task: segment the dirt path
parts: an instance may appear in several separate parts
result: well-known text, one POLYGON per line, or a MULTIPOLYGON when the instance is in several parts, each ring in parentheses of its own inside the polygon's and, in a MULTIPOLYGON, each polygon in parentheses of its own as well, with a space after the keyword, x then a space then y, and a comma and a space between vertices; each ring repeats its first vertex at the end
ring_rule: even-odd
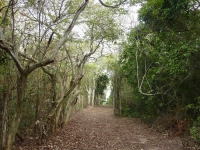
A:
MULTIPOLYGON (((74 115, 68 125, 64 128, 53 135, 49 136, 45 144, 40 146, 40 149, 70 150, 181 150, 181 142, 179 138, 175 138, 171 139, 164 134, 155 132, 146 125, 142 123, 137 119, 115 117, 113 114, 113 109, 105 107, 95 107, 93 108, 88 108, 74 115)), ((25 146, 21 145, 21 149, 27 148, 28 149, 33 149, 37 147, 28 143, 30 144, 25 146)))

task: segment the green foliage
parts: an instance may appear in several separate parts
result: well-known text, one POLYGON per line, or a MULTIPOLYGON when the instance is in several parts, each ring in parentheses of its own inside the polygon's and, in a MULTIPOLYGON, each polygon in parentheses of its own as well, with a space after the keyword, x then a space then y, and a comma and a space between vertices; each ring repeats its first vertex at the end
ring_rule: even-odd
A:
POLYGON ((0 51, 0 65, 8 64, 9 60, 9 57, 8 57, 7 53, 1 50, 0 51))
POLYGON ((106 104, 107 105, 113 105, 113 100, 112 93, 108 98, 106 104))
POLYGON ((88 19, 89 21, 86 22, 87 25, 90 30, 86 33, 85 38, 86 39, 89 37, 93 40, 97 41, 102 39, 103 38, 109 41, 113 41, 117 39, 121 34, 122 31, 121 30, 118 24, 114 18, 113 16, 119 14, 124 13, 124 10, 122 9, 110 10, 104 7, 101 7, 101 5, 95 4, 91 4, 87 7, 89 8, 82 14, 85 15, 88 19))
POLYGON ((199 143, 200 143, 200 115, 195 122, 194 120, 193 126, 190 128, 190 133, 193 138, 199 143))
POLYGON ((77 6, 78 6, 83 2, 80 0, 75 0, 71 1, 66 1, 66 5, 65 3, 66 7, 69 7, 68 12, 70 14, 72 14, 76 12, 77 10, 77 6))
POLYGON ((139 16, 140 20, 145 22, 152 30, 159 31, 169 30, 180 31, 187 31, 193 28, 196 28, 198 20, 195 19, 197 19, 199 15, 199 11, 196 9, 197 5, 195 1, 193 0, 175 0, 177 1, 171 0, 150 0, 143 4, 141 9, 139 13, 139 16))
MULTIPOLYGON (((191 0, 175 1, 170 0, 166 1, 162 0, 150 0, 142 4, 142 8, 139 12, 140 24, 131 30, 128 36, 128 41, 123 44, 124 49, 120 57, 119 63, 121 64, 120 69, 129 86, 119 92, 122 92, 130 87, 133 89, 129 94, 133 95, 130 100, 122 94, 120 96, 122 103, 122 113, 126 116, 136 116, 149 123, 151 122, 163 114, 168 113, 175 116, 179 119, 187 118, 194 121, 199 119, 200 113, 199 93, 200 87, 200 71, 199 66, 200 52, 199 45, 200 41, 199 36, 200 34, 198 30, 200 27, 198 24, 200 17, 198 9, 193 9, 195 7, 195 2, 191 0)), ((200 132, 196 128, 192 128, 191 133, 196 134, 200 132)))
MULTIPOLYGON (((146 112, 149 114, 155 113, 156 116, 161 112, 167 110, 169 106, 171 110, 172 109, 176 109, 177 105, 186 105, 188 98, 196 104, 194 100, 198 93, 193 93, 194 89, 200 88, 197 84, 191 84, 191 79, 189 74, 194 71, 191 65, 195 65, 194 59, 196 59, 197 55, 194 56, 193 53, 198 53, 196 48, 196 42, 192 40, 188 41, 184 34, 167 33, 170 39, 166 39, 162 34, 156 34, 140 33, 141 30, 136 28, 130 34, 129 38, 130 43, 124 46, 125 48, 120 61, 123 65, 122 66, 124 73, 130 84, 133 88, 137 87, 138 81, 133 80, 133 76, 136 80, 136 73, 137 75, 135 57, 137 48, 135 43, 139 41, 138 62, 140 69, 138 73, 139 75, 139 81, 141 81, 146 71, 147 72, 146 79, 144 83, 142 89, 147 93, 163 93, 152 97, 142 97, 142 95, 137 98, 142 99, 146 102, 145 103, 144 110, 146 105, 148 109, 146 112), (185 89, 192 86, 194 87, 190 89, 194 96, 187 95, 185 89), (171 101, 170 99, 174 99, 176 101, 171 101), (183 41, 179 41, 180 37, 183 41), (132 40, 135 39, 135 41, 132 40), (146 64, 146 66, 143 65, 146 64), (148 70, 145 69, 148 68, 148 70)), ((135 90, 135 94, 137 95, 139 91, 135 90)), ((200 72, 196 70, 196 76, 200 72)), ((194 79, 199 82, 199 79, 194 79)))
POLYGON ((104 75, 100 75, 97 79, 96 82, 96 89, 95 93, 98 95, 99 95, 103 96, 104 94, 104 90, 106 89, 108 82, 109 84, 109 79, 107 75, 103 74, 104 75))

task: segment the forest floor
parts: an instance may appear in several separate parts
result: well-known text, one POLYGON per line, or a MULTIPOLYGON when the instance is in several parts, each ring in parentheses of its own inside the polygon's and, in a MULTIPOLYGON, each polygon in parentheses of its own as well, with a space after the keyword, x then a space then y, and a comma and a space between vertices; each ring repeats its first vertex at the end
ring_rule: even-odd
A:
POLYGON ((113 115, 113 108, 107 107, 94 107, 85 109, 74 114, 69 123, 64 127, 53 134, 48 136, 39 146, 34 138, 25 139, 25 141, 17 144, 14 149, 22 150, 26 149, 30 150, 32 149, 49 150, 181 150, 182 146, 181 141, 179 137, 168 137, 166 133, 160 133, 156 132, 153 128, 149 128, 147 124, 141 123, 139 119, 117 117, 113 115))

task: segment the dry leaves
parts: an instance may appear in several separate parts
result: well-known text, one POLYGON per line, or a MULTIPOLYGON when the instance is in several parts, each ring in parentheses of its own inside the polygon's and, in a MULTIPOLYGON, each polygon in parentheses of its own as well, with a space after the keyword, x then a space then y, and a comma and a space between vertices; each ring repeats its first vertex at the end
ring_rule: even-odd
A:
POLYGON ((62 129, 61 129, 52 135, 48 136, 48 138, 43 141, 43 144, 39 145, 32 139, 27 139, 24 143, 20 143, 16 144, 15 149, 23 150, 25 149, 32 150, 30 149, 51 150, 173 150, 181 150, 182 148, 181 142, 179 138, 169 139, 164 136, 160 133, 156 133, 150 130, 147 125, 140 122, 139 119, 123 118, 115 117, 113 114, 113 109, 106 107, 95 107, 93 108, 88 108, 82 111, 77 113, 73 116, 68 124, 62 129))

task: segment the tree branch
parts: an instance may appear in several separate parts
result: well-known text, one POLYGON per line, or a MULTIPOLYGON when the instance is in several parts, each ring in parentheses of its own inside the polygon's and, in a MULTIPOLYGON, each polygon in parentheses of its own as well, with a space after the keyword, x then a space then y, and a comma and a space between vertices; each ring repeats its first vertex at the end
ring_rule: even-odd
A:
POLYGON ((77 90, 75 94, 74 95, 73 99, 71 101, 71 106, 72 106, 76 105, 78 98, 79 93, 80 95, 80 90, 77 90))
POLYGON ((18 59, 16 55, 12 50, 13 49, 2 40, 0 40, 0 48, 3 50, 8 54, 9 54, 16 65, 17 68, 20 73, 22 73, 24 69, 18 59))
POLYGON ((58 52, 63 45, 67 40, 69 34, 75 25, 78 18, 81 13, 85 8, 87 5, 89 1, 90 0, 85 0, 84 4, 83 2, 82 4, 76 12, 73 19, 72 20, 70 24, 67 29, 66 29, 62 38, 60 39, 58 45, 57 43, 57 47, 56 47, 54 52, 52 56, 52 59, 55 59, 56 55, 57 57, 58 52))
POLYGON ((69 53, 69 52, 66 47, 65 45, 65 50, 70 61, 72 72, 72 76, 74 76, 74 65, 70 54, 69 53))
MULTIPOLYGON (((89 50, 91 51, 90 52, 84 56, 84 57, 78 65, 80 66, 85 64, 85 63, 89 57, 95 53, 100 46, 100 45, 104 39, 104 36, 98 43, 96 47, 94 48, 90 46, 90 48, 93 48, 89 50)), ((92 42, 93 44, 93 41, 92 42)))
POLYGON ((155 93, 151 93, 149 94, 150 93, 145 93, 142 91, 142 87, 145 76, 146 78, 147 70, 145 70, 145 74, 143 75, 141 83, 140 84, 139 77, 139 70, 138 55, 139 43, 140 42, 136 40, 136 52, 135 57, 136 61, 137 75, 138 89, 141 94, 148 96, 153 96, 158 94, 162 94, 161 93, 157 93, 153 94, 155 93))
POLYGON ((40 67, 42 67, 54 62, 54 60, 50 59, 48 59, 48 60, 34 64, 34 65, 27 67, 26 71, 25 69, 25 74, 29 74, 35 70, 36 69, 40 67))
POLYGON ((123 0, 123 1, 116 5, 111 6, 106 4, 103 2, 101 1, 103 0, 99 0, 99 1, 101 4, 102 5, 106 7, 112 8, 116 8, 123 4, 123 3, 127 1, 128 0, 123 0))
POLYGON ((43 66, 42 69, 44 72, 45 73, 51 77, 52 78, 53 77, 53 73, 50 73, 47 69, 46 70, 43 66))

